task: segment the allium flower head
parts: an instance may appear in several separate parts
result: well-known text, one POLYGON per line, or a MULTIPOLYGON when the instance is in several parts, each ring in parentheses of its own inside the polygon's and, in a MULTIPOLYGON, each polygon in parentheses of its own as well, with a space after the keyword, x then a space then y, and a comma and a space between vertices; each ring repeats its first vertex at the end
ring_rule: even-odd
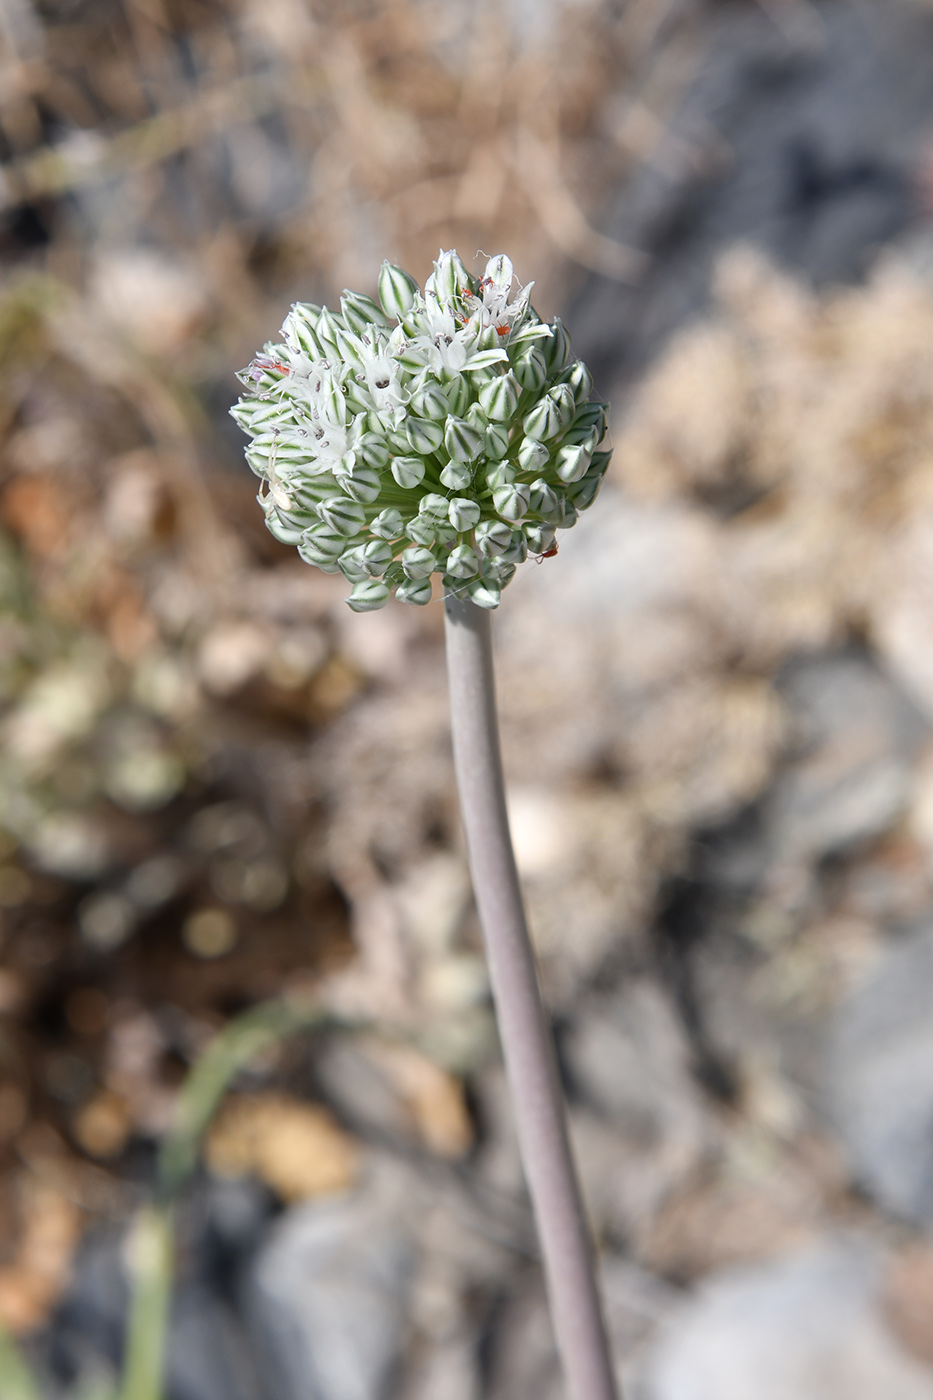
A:
POLYGON ((425 604, 432 597, 432 576, 439 573, 446 591, 468 596, 479 606, 494 609, 519 562, 556 553, 555 531, 569 527, 596 496, 611 455, 600 447, 606 431, 606 405, 589 400, 593 381, 582 362, 570 360, 570 340, 560 321, 544 324, 529 302, 531 284, 514 292, 512 264, 503 254, 490 259, 481 278, 469 273, 455 252, 442 252, 423 292, 404 271, 385 262, 379 275, 379 302, 347 291, 337 314, 310 304, 295 304, 284 324, 281 344, 269 344, 238 377, 248 390, 230 412, 251 439, 245 457, 261 483, 259 497, 269 530, 281 541, 296 545, 303 559, 352 582, 349 606, 358 612, 381 608, 393 594, 403 602, 425 604))

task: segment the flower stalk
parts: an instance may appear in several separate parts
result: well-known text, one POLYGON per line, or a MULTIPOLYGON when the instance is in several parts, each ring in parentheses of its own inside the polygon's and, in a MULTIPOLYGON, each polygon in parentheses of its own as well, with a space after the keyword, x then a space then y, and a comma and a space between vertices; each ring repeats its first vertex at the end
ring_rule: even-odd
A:
POLYGON ((515 291, 512 264, 503 254, 489 259, 483 276, 473 275, 452 250, 441 253, 423 291, 405 271, 385 262, 378 278, 378 301, 346 291, 338 314, 305 302, 293 306, 277 343, 268 343, 239 377, 246 390, 231 412, 251 440, 245 457, 260 482, 259 498, 270 533, 326 573, 342 573, 352 587, 348 602, 353 611, 373 611, 395 600, 420 607, 431 602, 437 577, 445 597, 453 738, 463 820, 525 1170, 536 1218, 554 1326, 572 1400, 618 1400, 595 1278, 593 1254, 571 1154, 551 1035, 542 1003, 509 834, 499 753, 489 615, 521 563, 558 554, 557 533, 570 528, 595 499, 609 463, 606 404, 591 399, 592 379, 583 362, 570 359, 570 339, 559 319, 545 324, 529 301, 531 283, 515 291))
POLYGON ((520 1150, 537 1226, 554 1330, 572 1400, 619 1400, 596 1281, 593 1252, 572 1155, 551 1035, 542 1000, 513 852, 506 808, 497 722, 490 614, 469 600, 448 596, 444 606, 454 760, 474 891, 483 932, 501 1042, 514 1107, 520 1150))

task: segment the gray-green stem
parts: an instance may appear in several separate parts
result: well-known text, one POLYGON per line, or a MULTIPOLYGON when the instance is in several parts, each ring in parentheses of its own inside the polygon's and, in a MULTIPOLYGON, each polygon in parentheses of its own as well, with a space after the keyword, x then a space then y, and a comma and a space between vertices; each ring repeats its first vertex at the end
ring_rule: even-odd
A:
POLYGON ((455 766, 475 897, 482 926, 504 1060, 511 1091, 521 1155, 536 1221, 554 1330, 571 1400, 619 1400, 596 1281, 593 1251, 572 1156, 551 1035, 540 992, 511 841, 505 801, 496 709, 490 614, 469 601, 450 597, 445 601, 447 656, 455 766))

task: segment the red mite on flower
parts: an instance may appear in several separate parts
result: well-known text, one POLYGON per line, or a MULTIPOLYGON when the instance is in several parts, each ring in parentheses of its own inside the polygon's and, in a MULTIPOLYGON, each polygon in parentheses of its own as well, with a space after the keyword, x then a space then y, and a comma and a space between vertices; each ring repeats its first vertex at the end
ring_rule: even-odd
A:
POLYGON ((249 370, 250 375, 254 382, 259 382, 264 374, 273 369, 283 374, 288 375, 290 371, 288 366, 273 358, 266 356, 256 356, 250 365, 249 370))

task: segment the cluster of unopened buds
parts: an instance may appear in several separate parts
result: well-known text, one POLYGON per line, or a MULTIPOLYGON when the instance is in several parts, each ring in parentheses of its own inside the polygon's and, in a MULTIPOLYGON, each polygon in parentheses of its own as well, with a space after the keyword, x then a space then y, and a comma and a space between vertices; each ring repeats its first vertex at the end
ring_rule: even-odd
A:
POLYGON ((269 530, 281 541, 296 545, 303 560, 351 581, 350 607, 359 612, 381 608, 393 594, 404 603, 425 604, 432 598, 432 575, 440 574, 444 589, 493 609, 518 565, 530 555, 545 559, 556 552, 556 531, 570 527, 596 496, 611 453, 600 448, 606 429, 606 405, 591 401, 592 379, 583 362, 571 360, 569 337, 559 320, 544 324, 529 303, 530 284, 512 297, 513 271, 505 255, 491 258, 482 277, 471 276, 454 251, 441 254, 423 292, 403 270, 385 262, 378 277, 379 304, 363 295, 344 293, 339 315, 310 304, 295 304, 282 328, 283 344, 270 344, 239 377, 249 390, 230 411, 251 440, 245 456, 261 483, 259 497, 269 530))

